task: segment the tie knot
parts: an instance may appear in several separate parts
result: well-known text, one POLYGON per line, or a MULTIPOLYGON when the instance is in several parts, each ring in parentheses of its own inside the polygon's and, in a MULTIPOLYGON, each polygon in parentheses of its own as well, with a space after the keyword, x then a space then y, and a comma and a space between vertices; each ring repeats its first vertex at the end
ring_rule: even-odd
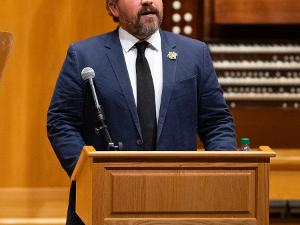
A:
POLYGON ((148 47, 149 43, 146 41, 140 41, 142 42, 137 42, 135 45, 139 54, 144 54, 145 53, 145 49, 148 47))

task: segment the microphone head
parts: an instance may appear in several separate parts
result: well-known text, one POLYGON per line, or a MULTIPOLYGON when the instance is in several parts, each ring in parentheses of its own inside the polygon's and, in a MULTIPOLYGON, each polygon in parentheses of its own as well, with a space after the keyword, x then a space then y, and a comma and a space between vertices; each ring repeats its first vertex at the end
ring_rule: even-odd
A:
POLYGON ((90 67, 86 67, 82 70, 81 75, 81 76, 83 80, 87 80, 91 78, 92 80, 95 76, 95 73, 93 69, 90 67))

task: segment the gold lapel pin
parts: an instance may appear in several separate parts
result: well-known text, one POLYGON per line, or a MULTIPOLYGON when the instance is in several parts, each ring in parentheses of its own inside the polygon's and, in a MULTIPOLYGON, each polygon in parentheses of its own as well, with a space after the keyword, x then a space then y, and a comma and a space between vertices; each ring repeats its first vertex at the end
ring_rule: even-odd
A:
POLYGON ((170 60, 176 60, 177 58, 177 53, 175 52, 169 52, 167 56, 170 60))

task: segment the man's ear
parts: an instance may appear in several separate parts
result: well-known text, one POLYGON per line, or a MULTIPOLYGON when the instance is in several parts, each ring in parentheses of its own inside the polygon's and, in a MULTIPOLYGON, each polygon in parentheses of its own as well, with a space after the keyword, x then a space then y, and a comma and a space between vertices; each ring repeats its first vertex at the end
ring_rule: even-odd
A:
POLYGON ((119 17, 119 10, 117 4, 115 2, 111 1, 108 5, 108 7, 112 16, 117 17, 119 17))

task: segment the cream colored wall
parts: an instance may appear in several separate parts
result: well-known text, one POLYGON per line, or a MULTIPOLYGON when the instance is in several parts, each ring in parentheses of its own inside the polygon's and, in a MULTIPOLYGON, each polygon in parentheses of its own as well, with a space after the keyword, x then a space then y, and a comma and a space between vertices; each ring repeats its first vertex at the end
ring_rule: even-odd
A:
POLYGON ((14 44, 4 72, 0 82, 0 187, 32 187, 65 186, 69 185, 69 180, 60 166, 48 141, 46 131, 46 114, 57 76, 64 59, 68 45, 77 40, 112 30, 117 26, 107 14, 102 0, 61 0, 57 1, 49 0, 1 0, 0 9, 0 30, 13 32, 14 38, 14 44))

